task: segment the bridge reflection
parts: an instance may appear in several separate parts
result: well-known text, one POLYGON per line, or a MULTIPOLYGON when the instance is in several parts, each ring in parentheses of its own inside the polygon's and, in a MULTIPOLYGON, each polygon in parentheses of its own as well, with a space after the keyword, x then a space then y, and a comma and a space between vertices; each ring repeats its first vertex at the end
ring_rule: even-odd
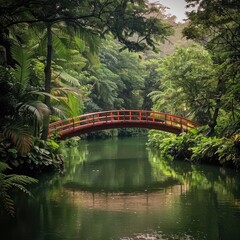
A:
POLYGON ((153 210, 158 208, 165 207, 169 208, 172 204, 176 197, 185 194, 189 187, 180 185, 176 185, 171 187, 151 192, 146 191, 141 193, 106 193, 102 192, 94 193, 83 191, 77 191, 73 189, 65 189, 62 194, 66 195, 69 203, 83 208, 107 211, 128 212, 140 212, 148 210, 153 210))

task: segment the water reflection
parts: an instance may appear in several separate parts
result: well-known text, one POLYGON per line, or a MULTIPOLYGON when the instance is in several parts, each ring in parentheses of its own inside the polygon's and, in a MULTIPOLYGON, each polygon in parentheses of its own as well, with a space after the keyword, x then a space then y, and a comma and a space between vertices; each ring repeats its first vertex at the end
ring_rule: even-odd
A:
POLYGON ((158 152, 153 150, 149 150, 149 160, 154 171, 154 175, 159 175, 160 173, 178 180, 187 193, 190 190, 203 190, 212 191, 216 194, 220 201, 231 201, 237 203, 240 196, 239 193, 239 176, 237 176, 235 172, 223 168, 219 168, 214 166, 205 166, 194 164, 187 164, 183 162, 175 162, 164 160, 158 152))
MULTIPOLYGON (((144 146, 139 146, 134 152, 132 145, 117 142, 111 149, 108 144, 103 146, 103 150, 99 151, 97 147, 88 146, 88 160, 83 163, 75 165, 75 170, 63 185, 64 187, 64 193, 74 206, 96 211, 132 213, 136 214, 142 223, 141 213, 156 228, 156 221, 165 232, 157 231, 154 235, 152 230, 148 233, 140 233, 129 239, 136 239, 140 236, 149 236, 149 234, 155 239, 168 237, 164 239, 179 239, 219 239, 227 234, 230 239, 235 239, 239 231, 235 223, 236 218, 232 216, 233 211, 239 217, 239 179, 234 172, 225 169, 207 166, 192 165, 188 163, 180 162, 173 162, 162 159, 160 153, 152 150, 145 151, 144 146), (225 226, 225 218, 230 219, 233 225, 225 226), (175 232, 177 232, 178 238, 176 238, 175 232)), ((135 218, 135 224, 131 224, 136 226, 140 223, 135 218)))
POLYGON ((67 158, 65 175, 46 176, 40 180, 40 184, 32 190, 35 198, 31 199, 21 196, 16 199, 18 207, 17 215, 15 220, 8 218, 0 218, 0 228, 2 239, 35 240, 68 240, 81 239, 85 240, 136 239, 227 239, 239 239, 240 209, 239 205, 240 199, 240 178, 235 172, 224 169, 219 169, 215 167, 192 165, 182 162, 172 162, 162 159, 160 153, 150 150, 146 151, 144 140, 134 139, 113 140, 109 140, 81 143, 78 148, 65 148, 65 154, 67 158))
POLYGON ((164 173, 154 174, 151 162, 148 159, 148 154, 145 148, 144 142, 135 144, 128 139, 124 141, 105 141, 105 144, 98 145, 93 147, 90 143, 84 152, 87 153, 87 157, 88 161, 81 161, 80 163, 72 162, 75 168, 70 167, 72 173, 67 176, 64 187, 71 189, 82 190, 93 192, 138 192, 151 191, 155 189, 164 188, 178 184, 178 182, 170 176, 166 176, 164 173), (98 147, 101 147, 100 152, 98 147))
POLYGON ((68 199, 72 199, 71 203, 80 207, 91 209, 95 209, 103 211, 110 211, 133 212, 139 212, 137 213, 148 211, 153 211, 157 209, 160 211, 165 209, 163 208, 167 208, 171 207, 173 200, 176 196, 180 196, 182 193, 182 186, 174 186, 163 191, 158 191, 150 192, 146 191, 142 193, 134 193, 130 194, 122 193, 93 193, 81 191, 77 191, 73 190, 72 191, 68 190, 66 192, 68 199))

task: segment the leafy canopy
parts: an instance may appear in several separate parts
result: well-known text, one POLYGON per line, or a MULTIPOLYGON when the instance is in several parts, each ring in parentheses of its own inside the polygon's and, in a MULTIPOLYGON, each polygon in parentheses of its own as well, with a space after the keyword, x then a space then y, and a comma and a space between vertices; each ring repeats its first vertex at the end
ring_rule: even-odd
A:
POLYGON ((133 51, 139 51, 143 50, 149 45, 153 50, 157 44, 157 41, 164 41, 165 37, 172 32, 170 26, 153 16, 154 12, 158 12, 158 9, 148 4, 148 2, 144 0, 118 0, 114 1, 106 0, 98 1, 100 0, 73 0, 69 1, 63 0, 41 0, 37 1, 31 0, 15 0, 11 1, 3 1, 0 10, 0 29, 6 29, 13 26, 25 23, 32 24, 44 23, 53 25, 55 23, 67 23, 68 26, 77 31, 82 35, 82 39, 91 44, 93 50, 95 46, 95 37, 96 35, 101 37, 110 32, 123 44, 123 48, 127 48, 133 51))
POLYGON ((208 52, 202 47, 198 45, 193 45, 187 48, 177 48, 174 53, 165 57, 162 61, 158 69, 157 69, 160 75, 160 88, 149 94, 153 101, 155 109, 159 111, 171 112, 175 114, 182 115, 186 117, 192 116, 197 120, 203 123, 208 121, 211 117, 211 110, 213 102, 212 99, 214 95, 216 87, 216 80, 214 77, 215 72, 214 65, 208 52))

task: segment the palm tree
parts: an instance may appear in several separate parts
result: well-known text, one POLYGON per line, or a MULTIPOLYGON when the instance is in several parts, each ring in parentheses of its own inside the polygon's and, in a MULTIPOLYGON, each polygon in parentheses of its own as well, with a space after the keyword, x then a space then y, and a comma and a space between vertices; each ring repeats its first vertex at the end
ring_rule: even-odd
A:
MULTIPOLYGON (((14 0, 10 3, 5 0, 0 8, 2 15, 0 18, 0 31, 8 29, 12 26, 23 24, 31 25, 36 24, 47 31, 47 46, 45 68, 44 67, 45 79, 45 103, 51 110, 50 102, 50 98, 52 71, 53 49, 53 28, 64 24, 77 31, 83 40, 88 43, 93 52, 97 47, 96 38, 102 38, 110 32, 122 43, 122 50, 126 48, 132 51, 141 51, 148 47, 155 49, 157 42, 163 42, 166 36, 172 34, 171 27, 152 15, 157 9, 148 4, 145 0, 137 0, 111 1, 107 0, 101 1, 75 1, 57 0, 49 1, 41 0, 37 1, 25 0, 14 0)), ((46 117, 46 121, 44 121, 42 135, 42 139, 47 139, 48 133, 48 129, 49 117, 46 117)))
POLYGON ((0 82, 4 85, 7 81, 9 88, 7 94, 1 99, 8 99, 12 100, 7 104, 8 111, 4 111, 4 115, 2 115, 2 123, 0 127, 0 131, 2 136, 1 140, 8 139, 16 146, 18 150, 22 155, 29 151, 33 143, 32 136, 37 136, 39 133, 40 126, 44 121, 46 117, 49 113, 48 107, 40 100, 38 99, 45 95, 38 90, 39 89, 34 89, 30 84, 30 75, 31 55, 29 50, 24 49, 24 47, 18 45, 12 46, 12 55, 16 62, 16 67, 9 70, 2 68, 0 79, 0 82))

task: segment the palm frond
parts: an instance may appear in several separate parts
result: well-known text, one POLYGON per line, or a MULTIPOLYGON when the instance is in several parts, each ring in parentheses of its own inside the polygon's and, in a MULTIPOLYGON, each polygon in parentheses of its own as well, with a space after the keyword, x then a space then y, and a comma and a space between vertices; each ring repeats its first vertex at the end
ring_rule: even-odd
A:
POLYGON ((76 78, 67 73, 68 72, 62 71, 63 72, 59 73, 59 75, 62 79, 68 83, 69 83, 73 86, 78 87, 80 86, 79 80, 76 78))
POLYGON ((26 93, 24 97, 26 97, 28 100, 28 96, 31 95, 47 96, 48 96, 53 99, 58 100, 54 95, 44 92, 36 90, 37 91, 30 91, 26 93))
POLYGON ((18 113, 19 111, 20 115, 27 116, 29 113, 31 117, 35 117, 38 122, 41 123, 42 123, 43 119, 50 114, 50 110, 49 110, 48 106, 40 101, 27 101, 29 102, 20 103, 17 105, 18 113))
POLYGON ((0 173, 10 169, 12 169, 8 166, 9 165, 3 162, 0 162, 0 173))
POLYGON ((15 212, 14 205, 14 203, 12 199, 8 193, 3 189, 5 188, 1 188, 0 195, 0 205, 2 206, 3 210, 7 212, 7 214, 12 215, 10 216, 14 216, 15 212))
POLYGON ((26 88, 27 88, 29 82, 30 70, 31 63, 31 59, 30 59, 32 54, 28 50, 23 48, 23 47, 18 45, 14 45, 11 49, 11 52, 12 56, 17 63, 17 64, 13 71, 13 74, 17 83, 19 86, 19 93, 20 95, 24 93, 26 88))
POLYGON ((71 93, 77 97, 82 97, 82 93, 81 93, 80 89, 79 89, 75 87, 65 86, 63 87, 54 87, 53 86, 52 91, 55 96, 55 98, 56 98, 60 101, 61 99, 65 97, 66 98, 68 93, 70 92, 71 93))
POLYGON ((84 52, 86 48, 86 45, 84 41, 80 38, 78 38, 80 37, 75 35, 74 37, 74 41, 78 49, 82 54, 83 50, 84 52))
POLYGON ((99 48, 101 44, 101 40, 99 36, 95 33, 93 33, 90 29, 82 28, 78 27, 76 34, 77 36, 85 42, 88 47, 90 52, 93 54, 98 53, 99 48))
POLYGON ((4 137, 8 139, 14 144, 21 155, 25 155, 30 149, 33 144, 33 139, 28 127, 23 125, 20 123, 14 123, 16 124, 12 124, 5 128, 3 132, 4 137))
MULTIPOLYGON (((67 46, 68 45, 63 42, 63 38, 61 36, 61 38, 59 37, 55 34, 53 34, 53 43, 55 54, 59 57, 57 58, 67 59, 71 59, 71 54, 69 52, 69 48, 68 50, 67 46)), ((52 32, 54 33, 54 31, 52 32)))
POLYGON ((9 215, 14 216, 15 211, 14 207, 14 203, 13 200, 9 194, 9 191, 14 188, 18 189, 27 194, 31 196, 32 196, 30 192, 24 187, 28 184, 37 183, 38 181, 39 180, 23 175, 12 174, 8 175, 3 173, 6 169, 11 169, 6 163, 0 162, 0 206, 2 206, 2 210, 6 211, 9 215))
POLYGON ((154 103, 155 103, 159 100, 164 96, 164 93, 161 91, 153 91, 146 96, 150 97, 153 102, 154 103))
POLYGON ((78 98, 73 94, 70 92, 68 92, 67 96, 67 101, 62 101, 63 110, 68 118, 70 117, 74 117, 80 115, 83 110, 83 105, 79 98, 78 98))
POLYGON ((52 106, 53 114, 62 119, 63 119, 67 118, 62 110, 62 109, 59 108, 55 106, 52 106))

